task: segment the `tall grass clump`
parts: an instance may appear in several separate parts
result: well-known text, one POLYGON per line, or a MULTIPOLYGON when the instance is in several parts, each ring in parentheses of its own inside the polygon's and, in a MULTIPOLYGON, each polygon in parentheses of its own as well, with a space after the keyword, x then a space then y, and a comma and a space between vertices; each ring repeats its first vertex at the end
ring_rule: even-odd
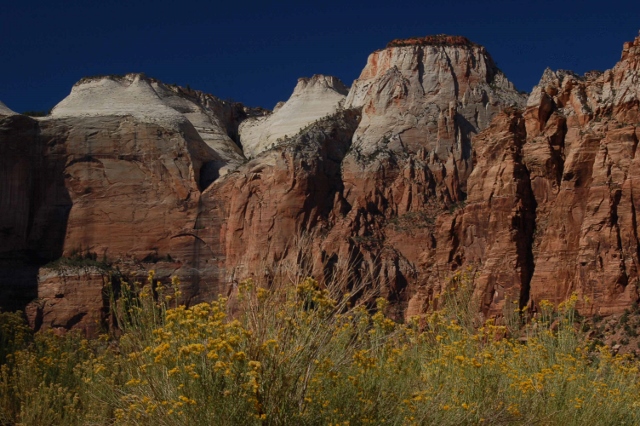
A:
MULTIPOLYGON (((375 300, 359 286, 320 284, 313 279, 281 274, 267 286, 250 280, 242 283, 230 297, 186 307, 175 304, 180 283, 174 279, 173 288, 153 287, 153 274, 145 285, 124 286, 120 299, 113 301, 120 334, 89 341, 71 333, 59 337, 50 333, 12 337, 10 328, 0 326, 2 342, 12 341, 0 371, 0 424, 184 425, 339 425, 386 424, 400 425, 529 424, 556 425, 631 425, 640 423, 640 391, 637 360, 612 354, 605 346, 591 351, 575 324, 575 297, 558 307, 543 302, 537 316, 512 339, 506 327, 491 322, 480 323, 473 303, 470 273, 454 275, 441 298, 439 310, 399 325, 384 315, 386 300, 375 300)), ((3 315, 0 321, 17 325, 15 318, 3 315)))

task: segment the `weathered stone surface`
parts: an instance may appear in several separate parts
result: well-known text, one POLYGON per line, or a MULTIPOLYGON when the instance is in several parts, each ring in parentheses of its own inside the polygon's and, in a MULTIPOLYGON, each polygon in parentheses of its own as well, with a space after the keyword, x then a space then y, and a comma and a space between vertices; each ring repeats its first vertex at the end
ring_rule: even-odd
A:
MULTIPOLYGON (((185 303, 233 294, 236 282, 251 276, 270 281, 274 264, 297 257, 292 241, 306 233, 312 261, 305 267, 320 279, 329 278, 339 265, 348 265, 355 279, 363 279, 392 302, 389 314, 402 319, 432 309, 445 281, 454 272, 468 267, 475 272, 475 293, 484 316, 500 315, 514 303, 535 309, 542 298, 558 303, 577 292, 581 313, 619 313, 638 299, 638 188, 636 151, 640 134, 639 96, 640 40, 625 44, 621 60, 612 70, 579 76, 570 72, 547 70, 526 101, 494 64, 485 49, 461 37, 437 36, 394 41, 385 49, 373 53, 347 96, 333 79, 318 76, 301 82, 288 102, 280 105, 267 118, 246 118, 263 112, 223 104, 212 97, 135 76, 107 81, 85 81, 47 118, 36 120, 17 115, 0 119, 0 184, 3 206, 0 216, 7 237, 0 253, 41 250, 43 258, 84 249, 114 260, 126 275, 144 275, 153 268, 161 280, 175 273, 181 277, 185 303), (87 94, 117 93, 116 99, 93 111, 87 94), (221 146, 231 147, 239 132, 243 152, 237 160, 221 146), (61 227, 55 223, 65 223, 60 238, 46 237, 61 227), (63 221, 51 220, 53 214, 62 214, 63 221), (320 107, 309 107, 317 95, 320 107), (276 133, 281 140, 272 147, 276 133)), ((66 324, 79 313, 49 294, 50 303, 38 311, 50 324, 66 324)))
MULTIPOLYGON (((2 167, 0 175, 2 233, 5 237, 0 245, 0 267, 17 270, 32 270, 33 264, 41 264, 76 253, 95 253, 102 259, 118 263, 128 272, 135 273, 158 266, 166 276, 173 274, 193 276, 192 271, 183 272, 180 264, 173 261, 170 254, 186 251, 191 255, 198 255, 192 247, 184 248, 183 232, 194 228, 201 191, 219 177, 222 156, 203 140, 190 121, 176 113, 166 112, 176 120, 165 122, 163 113, 148 120, 129 113, 124 106, 119 111, 93 112, 79 108, 77 113, 69 109, 72 102, 67 98, 66 107, 38 121, 16 114, 0 121, 0 148, 2 167)), ((1 285, 12 292, 14 277, 10 277, 1 285)), ((33 279, 33 274, 19 274, 26 280, 33 279)), ((233 121, 224 125, 234 127, 233 121)))
POLYGON ((527 108, 529 127, 541 129, 528 135, 532 154, 526 162, 547 163, 547 170, 537 170, 534 189, 538 205, 536 237, 533 250, 536 257, 536 268, 531 281, 531 304, 547 299, 559 302, 575 291, 580 295, 580 309, 587 314, 621 312, 638 299, 638 235, 636 215, 638 201, 634 191, 637 179, 636 151, 638 143, 640 116, 638 112, 639 88, 640 38, 625 44, 620 62, 611 70, 579 77, 570 73, 546 71, 539 85, 534 89, 527 108), (536 120, 535 113, 543 98, 552 112, 547 122, 545 114, 536 120), (539 144, 544 149, 534 149, 539 144))
MULTIPOLYGON (((177 130, 187 121, 191 123, 202 139, 215 152, 217 173, 222 174, 244 162, 243 152, 231 136, 238 138, 238 123, 248 115, 240 104, 234 104, 197 91, 163 83, 140 74, 128 74, 124 76, 104 76, 81 79, 73 88, 70 95, 53 108, 51 114, 52 118, 113 116, 119 117, 132 116, 137 122, 154 124, 162 128, 177 130)), ((248 111, 250 115, 256 112, 248 111)))
POLYGON ((464 44, 429 43, 423 39, 423 43, 390 43, 391 47, 372 53, 369 57, 366 66, 354 84, 345 103, 345 107, 363 107, 363 118, 354 138, 354 149, 366 158, 384 149, 413 154, 422 148, 444 162, 452 156, 462 180, 466 181, 470 168, 471 137, 488 125, 492 117, 506 105, 522 106, 525 99, 504 76, 483 47, 469 42, 464 44))
MULTIPOLYGON (((620 313, 638 300, 638 234, 636 213, 638 202, 634 193, 639 122, 637 80, 640 38, 625 44, 621 60, 613 69, 602 73, 592 72, 582 77, 566 71, 546 71, 529 98, 523 116, 525 125, 514 128, 502 116, 474 140, 477 162, 468 182, 469 196, 467 206, 458 220, 461 226, 453 232, 447 222, 437 244, 447 246, 447 257, 459 256, 458 264, 473 264, 478 272, 478 291, 484 294, 485 311, 492 314, 501 313, 502 290, 513 289, 511 299, 519 296, 521 306, 528 303, 534 311, 541 300, 546 299, 558 303, 577 293, 579 297, 578 309, 586 315, 620 313), (493 176, 511 162, 523 172, 509 178, 513 190, 499 194, 493 176), (469 222, 492 220, 500 215, 504 217, 502 230, 511 234, 509 238, 497 237, 487 230, 480 231, 469 222), (512 143, 504 145, 491 156, 486 157, 486 148, 505 137, 513 139, 512 143), (481 174, 486 176, 479 187, 473 183, 481 174), (480 251, 477 245, 478 239, 484 242, 480 251), (493 301, 487 289, 494 289, 493 301), (492 257, 500 252, 504 258, 492 257), (518 259, 531 259, 531 264, 518 259), (496 194, 501 198, 497 205, 496 194)), ((439 261, 441 267, 451 264, 443 256, 439 261)))
POLYGON ((249 158, 253 158, 260 153, 278 144, 287 136, 292 137, 303 128, 321 118, 334 114, 342 104, 348 92, 348 88, 336 77, 320 75, 314 75, 312 78, 300 78, 291 96, 285 103, 279 103, 274 109, 273 114, 267 116, 252 118, 244 121, 240 126, 240 137, 244 153, 249 158))
POLYGON ((482 262, 484 267, 478 277, 478 290, 483 296, 483 309, 490 309, 500 312, 505 308, 504 304, 511 301, 526 302, 528 295, 524 286, 518 284, 528 282, 533 272, 533 259, 528 244, 532 237, 535 225, 535 205, 528 171, 522 163, 523 150, 526 134, 522 117, 518 113, 511 115, 504 114, 498 117, 493 124, 496 128, 508 130, 506 134, 495 134, 490 129, 480 135, 476 140, 478 165, 469 178, 469 196, 462 220, 463 241, 469 244, 466 249, 468 261, 475 263, 482 262), (478 243, 487 247, 482 250, 478 243), (476 213, 471 212, 475 207, 476 213))
POLYGON ((192 238, 202 241, 215 260, 219 260, 216 279, 228 287, 219 287, 218 292, 224 294, 230 290, 230 286, 249 276, 256 276, 262 279, 277 262, 293 254, 293 238, 302 232, 329 227, 335 214, 336 202, 343 190, 340 175, 340 164, 350 145, 352 136, 359 120, 359 112, 351 110, 344 110, 315 124, 304 134, 285 139, 284 143, 275 149, 265 152, 241 167, 235 172, 218 180, 203 193, 201 201, 202 206, 192 238))
MULTIPOLYGON (((354 83, 345 103, 345 107, 362 107, 362 119, 355 133, 350 153, 343 162, 344 200, 351 209, 329 235, 332 240, 345 240, 355 235, 355 249, 364 263, 378 264, 380 294, 397 303, 396 316, 408 316, 419 313, 429 305, 428 299, 440 290, 424 284, 451 272, 452 258, 438 271, 434 271, 439 245, 437 229, 440 220, 458 208, 467 195, 467 179, 472 169, 472 137, 487 126, 496 114, 506 106, 524 106, 524 96, 519 93, 495 65, 485 49, 462 38, 446 38, 394 41, 385 49, 371 54, 359 79, 354 83)), ((344 257, 344 246, 340 251, 344 257)))
MULTIPOLYGON (((200 190, 208 178, 202 175, 207 163, 216 158, 187 121, 180 132, 127 118, 100 117, 95 118, 56 120, 54 129, 58 131, 62 126, 68 130, 63 147, 66 158, 65 183, 72 205, 68 216, 64 247, 65 256, 76 251, 89 251, 114 259, 131 257, 141 259, 151 255, 163 256, 171 251, 173 236, 186 226, 191 227, 197 213, 200 190)), ((44 134, 50 129, 43 123, 44 134)))
POLYGON ((106 329, 110 313, 108 295, 106 287, 111 278, 105 271, 95 267, 64 267, 62 268, 41 268, 38 277, 38 298, 29 305, 26 310, 27 316, 30 326, 37 330, 44 329, 50 329, 61 332, 71 329, 79 330, 88 336, 95 336, 106 329))

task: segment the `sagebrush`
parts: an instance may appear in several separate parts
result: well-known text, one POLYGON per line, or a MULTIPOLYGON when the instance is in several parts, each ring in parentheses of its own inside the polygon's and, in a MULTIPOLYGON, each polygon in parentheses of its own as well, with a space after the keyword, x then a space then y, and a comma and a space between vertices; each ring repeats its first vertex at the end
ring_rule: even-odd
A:
POLYGON ((231 300, 222 299, 193 306, 174 306, 178 282, 174 281, 174 288, 133 286, 114 304, 121 335, 105 335, 96 340, 86 340, 73 333, 60 336, 45 332, 33 335, 11 314, 1 314, 0 423, 35 425, 338 425, 384 424, 401 425, 531 424, 552 425, 630 425, 640 423, 640 391, 637 360, 612 354, 606 347, 589 348, 574 321, 574 298, 557 308, 543 303, 541 314, 512 338, 504 327, 492 323, 476 324, 467 275, 457 274, 454 288, 442 296, 441 310, 400 325, 384 316, 385 300, 379 299, 374 306, 363 297, 355 298, 338 288, 322 288, 313 278, 266 288, 251 281, 242 282, 231 300))

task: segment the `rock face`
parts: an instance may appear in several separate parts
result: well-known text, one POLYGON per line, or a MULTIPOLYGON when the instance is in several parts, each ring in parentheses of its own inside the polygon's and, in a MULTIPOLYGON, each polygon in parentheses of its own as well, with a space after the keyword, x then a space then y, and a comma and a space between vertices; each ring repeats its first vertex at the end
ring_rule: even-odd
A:
MULTIPOLYGON (((48 117, 36 120, 19 115, 0 116, 0 229, 4 238, 0 250, 0 267, 27 259, 24 277, 35 279, 33 265, 87 251, 113 263, 126 276, 139 276, 154 268, 161 281, 176 273, 183 283, 183 302, 191 303, 233 293, 237 282, 251 276, 270 282, 275 264, 300 259, 292 241, 304 233, 310 258, 304 268, 320 279, 329 279, 346 264, 354 280, 363 279, 391 302, 389 313, 399 319, 421 314, 434 307, 445 282, 456 271, 468 268, 474 271, 475 295, 484 316, 499 316, 513 305, 535 309, 543 298, 559 303, 576 291, 581 313, 603 315, 620 312, 638 300, 639 254, 636 150, 640 136, 640 38, 625 45, 620 62, 610 71, 579 76, 566 71, 547 71, 527 99, 506 79, 484 48, 456 35, 393 40, 385 49, 373 53, 349 92, 336 78, 321 76, 300 80, 290 99, 269 115, 198 92, 164 84, 140 75, 82 80, 48 117)), ((29 307, 31 321, 44 327, 90 329, 105 307, 97 274, 63 276, 42 268, 39 274, 39 299, 29 307), (83 280, 93 283, 88 290, 76 284, 83 280)))
POLYGON ((292 95, 285 103, 278 104, 270 116, 258 117, 244 121, 240 127, 240 137, 245 155, 249 158, 253 158, 260 153, 278 144, 287 136, 293 136, 303 128, 321 118, 334 114, 343 102, 349 90, 340 80, 335 77, 320 75, 314 75, 313 77, 299 79, 292 95))
POLYGON ((44 328, 62 332, 73 328, 81 331, 90 336, 95 336, 107 330, 109 318, 109 296, 105 289, 111 278, 105 271, 95 267, 82 267, 74 268, 65 267, 61 268, 40 268, 38 282, 38 298, 28 306, 27 315, 31 327, 38 329, 44 328))
POLYGON ((205 300, 232 293, 238 282, 248 277, 270 279, 274 265, 288 257, 295 256, 292 238, 302 233, 329 227, 334 216, 334 201, 342 191, 340 164, 348 149, 359 118, 359 111, 345 110, 314 124, 303 134, 288 138, 276 148, 263 153, 257 158, 246 163, 231 174, 221 177, 202 193, 197 217, 192 228, 175 237, 175 241, 183 241, 183 247, 172 252, 172 257, 181 265, 183 292, 187 300, 205 300))
POLYGON ((519 299, 521 306, 528 303, 533 310, 543 298, 559 304, 575 292, 579 297, 578 309, 586 315, 620 313, 638 300, 638 240, 635 165, 640 123, 638 82, 640 58, 640 37, 625 45, 620 62, 613 69, 603 73, 591 72, 582 77, 566 71, 545 71, 540 83, 533 89, 523 113, 515 111, 499 116, 492 125, 474 140, 477 162, 468 182, 469 196, 466 207, 452 218, 442 219, 441 238, 446 249, 437 261, 440 268, 448 266, 452 257, 459 257, 459 264, 475 264, 479 273, 477 292, 483 296, 485 313, 500 313, 505 301, 519 299))
POLYGON ((66 225, 66 220, 71 204, 64 186, 64 163, 55 154, 49 155, 52 151, 39 136, 39 126, 37 120, 22 115, 0 116, 0 300, 5 309, 17 309, 37 295, 38 266, 47 261, 61 257, 66 225))
POLYGON ((525 120, 514 110, 505 110, 493 120, 491 126, 474 138, 474 158, 475 166, 467 182, 468 195, 464 208, 449 212, 439 217, 436 235, 437 246, 433 272, 427 280, 426 288, 437 287, 454 268, 469 267, 476 271, 475 288, 482 312, 489 315, 501 315, 504 309, 513 309, 512 303, 526 304, 528 300, 528 283, 534 270, 535 260, 530 249, 536 223, 536 203, 532 189, 530 173, 523 161, 526 138, 525 120))
MULTIPOLYGON (((166 275, 173 273, 181 274, 181 265, 173 262, 169 253, 181 252, 186 240, 180 237, 185 229, 192 229, 197 218, 200 193, 227 169, 236 167, 243 157, 231 137, 237 137, 237 123, 251 112, 240 105, 229 105, 211 96, 161 84, 139 75, 81 81, 50 116, 36 120, 17 114, 0 119, 0 148, 2 167, 0 174, 2 241, 0 248, 0 268, 10 271, 1 283, 2 293, 13 294, 20 288, 32 290, 33 282, 38 276, 36 265, 80 253, 92 253, 119 264, 132 275, 163 259, 166 275), (197 131, 190 119, 200 126, 204 116, 211 117, 208 128, 200 127, 197 131), (226 133, 216 139, 208 129, 226 133)), ((44 301, 39 315, 45 317, 65 304, 38 290, 44 301)), ((43 325, 55 326, 44 320, 43 325)))
POLYGON ((140 74, 130 74, 123 76, 107 76, 84 78, 74 86, 69 96, 53 108, 51 115, 54 118, 112 116, 119 117, 131 116, 136 122, 152 124, 169 129, 177 129, 187 121, 194 127, 204 142, 215 152, 217 173, 224 174, 227 170, 235 168, 244 161, 243 152, 232 138, 238 139, 238 124, 246 115, 239 105, 223 101, 201 92, 165 84, 140 74))
MULTIPOLYGON (((506 107, 524 106, 525 99, 502 74, 484 48, 461 37, 436 37, 392 42, 387 48, 371 54, 360 77, 354 84, 345 103, 345 107, 362 107, 362 120, 354 135, 352 149, 343 163, 344 199, 351 209, 333 231, 330 239, 334 247, 341 240, 337 253, 356 250, 365 262, 377 262, 380 293, 396 303, 398 317, 419 313, 428 306, 428 297, 440 291, 433 277, 439 275, 433 269, 436 254, 443 243, 438 241, 437 222, 440 217, 461 206, 467 196, 467 180, 473 165, 473 136, 488 126, 494 116, 506 107), (355 248, 348 249, 344 235, 355 236, 355 248)), ((450 257, 445 270, 450 272, 455 259, 450 257)))
POLYGON ((538 204, 537 225, 539 229, 532 249, 537 258, 536 267, 530 283, 532 304, 544 298, 560 302, 575 290, 580 296, 583 312, 605 314, 622 311, 638 299, 638 285, 639 245, 636 213, 639 207, 636 151, 640 134, 640 36, 633 42, 625 43, 620 61, 614 68, 603 73, 590 73, 582 77, 566 72, 546 72, 530 97, 526 112, 529 147, 525 162, 532 171, 533 190, 538 204))
POLYGON ((447 170, 450 175, 457 175, 458 180, 465 181, 471 169, 471 137, 487 126, 494 115, 507 105, 524 106, 525 99, 504 76, 483 47, 472 43, 463 37, 428 37, 423 39, 413 39, 391 42, 386 49, 371 54, 361 75, 354 84, 345 103, 345 107, 363 107, 363 118, 354 138, 354 150, 364 157, 375 156, 377 152, 387 150, 402 154, 414 154, 421 150, 426 151, 438 161, 446 162, 450 157, 456 168, 447 170))

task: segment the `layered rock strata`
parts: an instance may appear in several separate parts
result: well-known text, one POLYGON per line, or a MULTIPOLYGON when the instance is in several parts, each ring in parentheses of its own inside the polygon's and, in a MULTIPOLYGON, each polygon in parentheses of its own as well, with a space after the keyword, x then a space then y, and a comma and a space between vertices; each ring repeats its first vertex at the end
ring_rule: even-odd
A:
POLYGON ((95 336, 108 330, 111 312, 110 313, 108 287, 112 279, 108 271, 92 266, 82 267, 48 267, 40 269, 38 279, 38 296, 36 300, 29 304, 26 313, 31 327, 35 329, 51 329, 58 332, 64 332, 70 329, 78 330, 89 336, 95 336))
MULTIPOLYGON (((363 107, 362 121, 354 137, 354 152, 368 160, 386 151, 396 154, 415 154, 422 149, 437 161, 446 165, 447 174, 463 184, 471 170, 471 138, 481 130, 487 127, 493 116, 506 106, 524 106, 525 99, 506 78, 483 47, 475 44, 462 37, 450 40, 437 38, 411 39, 402 42, 392 42, 389 47, 371 54, 363 71, 354 84, 345 103, 345 107, 363 107)), ((452 193, 452 197, 456 199, 462 194, 452 193)))
MULTIPOLYGON (((238 122, 255 112, 237 104, 233 105, 201 93, 159 83, 140 75, 82 80, 77 84, 70 95, 53 110, 51 115, 36 120, 20 115, 12 115, 0 119, 0 148, 2 167, 0 174, 2 241, 0 248, 0 267, 12 272, 2 277, 2 291, 11 294, 26 286, 33 293, 32 283, 38 278, 37 266, 62 257, 71 257, 77 253, 92 254, 122 265, 125 270, 134 275, 162 259, 165 275, 180 272, 181 265, 172 261, 170 253, 182 251, 185 241, 177 236, 194 227, 201 192, 222 174, 238 166, 245 159, 235 142, 238 122)), ((40 315, 47 317, 47 309, 56 310, 65 304, 60 300, 51 301, 47 292, 38 291, 42 299, 40 315)), ((56 277, 50 276, 44 283, 52 284, 56 277)))
MULTIPOLYGON (((577 292, 581 313, 603 315, 620 312, 638 301, 638 237, 635 194, 635 153, 640 135, 639 90, 640 38, 625 44, 621 60, 612 70, 580 76, 564 71, 547 71, 527 99, 505 78, 484 48, 462 37, 436 36, 392 41, 387 48, 373 53, 349 92, 337 79, 321 76, 299 82, 291 98, 268 115, 194 91, 166 85, 139 75, 82 81, 49 117, 36 120, 19 115, 0 117, 0 161, 1 221, 4 240, 0 254, 50 260, 82 250, 110 260, 127 276, 144 275, 153 268, 161 281, 176 273, 182 280, 185 303, 232 294, 237 283, 246 277, 273 280, 273 266, 298 257, 292 241, 305 233, 311 260, 308 270, 321 280, 330 279, 339 265, 348 265, 354 281, 362 279, 391 302, 390 313, 400 320, 432 309, 449 276, 460 270, 472 270, 478 310, 486 317, 528 305, 533 312, 543 298, 559 303, 577 292)), ((43 270, 40 276, 42 295, 31 316, 46 327, 87 327, 91 309, 81 312, 76 301, 97 299, 43 270)))
POLYGON ((506 301, 515 300, 535 311, 541 300, 550 300, 557 304, 574 294, 578 294, 578 309, 585 315, 620 313, 638 301, 638 234, 636 214, 638 203, 635 193, 636 153, 639 137, 639 89, 640 37, 625 44, 621 59, 612 70, 579 76, 567 71, 546 70, 540 82, 533 90, 523 112, 515 111, 502 115, 474 141, 477 163, 468 181, 469 195, 466 207, 452 217, 442 217, 438 240, 443 242, 436 266, 449 270, 452 258, 460 259, 455 263, 474 265, 479 274, 476 290, 484 301, 483 310, 489 314, 501 314, 506 301), (498 229, 503 237, 495 234, 498 229))
MULTIPOLYGON (((379 263, 380 293, 396 302, 399 317, 418 313, 428 305, 428 294, 438 294, 439 287, 424 289, 416 284, 430 282, 436 255, 442 242, 438 241, 437 219, 460 207, 468 196, 467 181, 473 166, 473 137, 489 125, 493 117, 506 107, 517 108, 524 105, 525 99, 503 75, 484 48, 460 36, 452 39, 437 37, 392 42, 387 48, 370 55, 365 68, 349 93, 345 107, 362 107, 362 120, 354 135, 351 152, 343 162, 344 199, 352 208, 335 229, 331 239, 335 243, 348 235, 353 238, 362 258, 379 263), (419 294, 418 299, 411 302, 414 294, 419 294)), ((343 241, 340 251, 344 253, 346 249, 343 241)))
POLYGON ((223 174, 244 162, 244 156, 238 144, 238 123, 249 115, 260 113, 259 111, 246 111, 241 105, 227 102, 201 92, 172 85, 167 85, 159 81, 140 74, 128 74, 123 76, 104 76, 84 78, 74 86, 69 96, 53 108, 51 114, 52 118, 87 117, 132 117, 136 122, 154 124, 162 128, 177 129, 187 121, 192 125, 202 139, 215 153, 216 174, 223 174))

